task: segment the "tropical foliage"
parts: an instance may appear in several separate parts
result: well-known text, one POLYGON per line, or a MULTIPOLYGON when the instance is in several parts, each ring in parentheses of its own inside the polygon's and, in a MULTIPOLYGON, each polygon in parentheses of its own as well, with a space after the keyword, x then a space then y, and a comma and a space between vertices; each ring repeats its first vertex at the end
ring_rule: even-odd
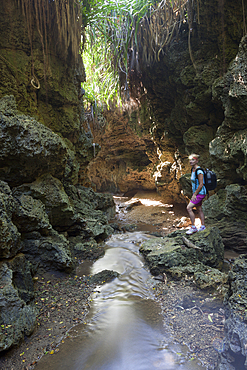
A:
POLYGON ((86 30, 87 42, 83 57, 88 77, 85 89, 87 93, 87 97, 93 101, 103 102, 109 105, 112 101, 119 102, 120 98, 125 99, 129 99, 129 91, 128 78, 130 70, 140 72, 140 63, 149 65, 160 58, 160 54, 164 52, 164 47, 170 42, 181 26, 183 22, 192 23, 192 0, 173 0, 167 1, 163 0, 159 2, 152 0, 134 0, 130 1, 124 0, 103 0, 96 2, 92 2, 88 7, 87 26, 86 30))
MULTIPOLYGON (((188 46, 191 59, 194 64, 190 42, 190 37, 192 26, 192 20, 200 24, 200 0, 68 0, 16 0, 17 4, 22 7, 26 20, 31 49, 32 61, 32 74, 34 87, 40 85, 34 73, 34 58, 32 52, 32 46, 35 28, 38 32, 43 51, 44 63, 44 78, 46 82, 46 73, 49 61, 48 56, 49 42, 57 40, 56 46, 64 59, 70 58, 71 62, 77 62, 80 50, 84 50, 83 58, 86 66, 87 80, 85 91, 89 102, 100 103, 108 105, 120 103, 120 99, 129 99, 129 77, 132 72, 138 74, 145 65, 150 65, 159 60, 166 47, 178 33, 184 22, 188 28, 188 46)), ((242 0, 243 16, 243 30, 246 34, 244 0, 242 0)))

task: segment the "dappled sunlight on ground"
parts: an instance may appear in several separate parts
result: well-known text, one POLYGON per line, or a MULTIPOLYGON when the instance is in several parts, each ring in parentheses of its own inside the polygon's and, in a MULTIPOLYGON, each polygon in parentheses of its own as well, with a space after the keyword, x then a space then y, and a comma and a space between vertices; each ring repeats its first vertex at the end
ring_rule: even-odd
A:
MULTIPOLYGON (((187 228, 190 223, 186 208, 186 203, 178 204, 169 204, 164 202, 161 196, 154 191, 153 192, 147 191, 139 191, 132 197, 113 196, 117 207, 117 214, 116 219, 122 222, 126 222, 128 224, 136 224, 138 229, 144 230, 146 226, 146 231, 157 231, 166 234, 173 231, 177 228, 187 228), (183 217, 184 222, 180 222, 183 217)), ((198 221, 196 225, 199 225, 198 221)))

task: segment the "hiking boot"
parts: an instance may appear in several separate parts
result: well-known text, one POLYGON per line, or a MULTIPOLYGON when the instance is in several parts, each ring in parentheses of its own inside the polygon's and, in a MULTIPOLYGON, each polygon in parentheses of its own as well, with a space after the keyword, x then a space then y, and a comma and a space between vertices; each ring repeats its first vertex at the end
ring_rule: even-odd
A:
POLYGON ((206 228, 203 224, 198 230, 198 231, 202 231, 206 229, 206 228))
POLYGON ((187 235, 190 235, 198 231, 196 227, 197 226, 192 225, 194 226, 190 226, 192 227, 187 231, 186 232, 187 235))

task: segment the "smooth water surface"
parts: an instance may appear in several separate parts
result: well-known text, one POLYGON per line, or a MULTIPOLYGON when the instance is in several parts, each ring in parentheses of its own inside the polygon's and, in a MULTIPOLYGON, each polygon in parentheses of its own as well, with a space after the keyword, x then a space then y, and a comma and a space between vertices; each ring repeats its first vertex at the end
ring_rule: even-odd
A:
POLYGON ((59 352, 54 355, 47 355, 42 358, 35 369, 56 370, 142 370, 153 370, 157 369, 168 370, 199 370, 206 369, 190 357, 187 347, 173 344, 169 334, 164 331, 159 305, 155 302, 153 294, 153 286, 155 282, 148 271, 144 267, 143 260, 139 253, 139 243, 149 237, 141 232, 135 232, 112 236, 106 244, 106 251, 105 256, 94 263, 90 273, 94 274, 106 269, 116 271, 121 275, 110 282, 96 288, 95 292, 92 296, 92 303, 88 320, 85 324, 76 326, 69 332, 70 336, 59 348, 59 352))

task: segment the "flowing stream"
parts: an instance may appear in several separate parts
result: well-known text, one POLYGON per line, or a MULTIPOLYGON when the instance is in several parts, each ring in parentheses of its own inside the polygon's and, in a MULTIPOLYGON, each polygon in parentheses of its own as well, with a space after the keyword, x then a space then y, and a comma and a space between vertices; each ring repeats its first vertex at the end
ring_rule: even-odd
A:
POLYGON ((94 274, 106 269, 117 271, 120 275, 112 281, 97 287, 92 297, 91 308, 85 324, 78 325, 69 332, 70 336, 59 346, 59 352, 52 356, 44 356, 34 369, 51 370, 138 370, 153 370, 157 369, 168 370, 201 370, 206 368, 191 358, 187 347, 174 344, 168 332, 164 330, 159 306, 153 295, 153 287, 156 282, 144 267, 144 262, 139 252, 139 243, 150 236, 140 232, 134 232, 112 236, 106 243, 105 255, 94 263, 90 272, 94 274))

